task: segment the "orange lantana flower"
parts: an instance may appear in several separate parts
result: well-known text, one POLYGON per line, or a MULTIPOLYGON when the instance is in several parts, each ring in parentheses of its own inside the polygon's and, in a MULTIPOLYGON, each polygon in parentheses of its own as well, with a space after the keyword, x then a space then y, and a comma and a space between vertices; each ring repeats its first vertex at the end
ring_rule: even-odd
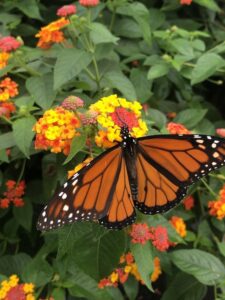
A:
POLYGON ((16 97, 14 96, 18 95, 18 84, 12 80, 8 77, 5 78, 5 79, 0 82, 0 101, 6 101, 10 99, 11 98, 16 97))
POLYGON ((71 22, 63 17, 58 20, 53 22, 46 26, 41 28, 41 30, 34 36, 40 39, 39 40, 37 46, 44 49, 48 49, 54 43, 60 43, 64 41, 65 37, 64 38, 64 33, 60 30, 71 22))

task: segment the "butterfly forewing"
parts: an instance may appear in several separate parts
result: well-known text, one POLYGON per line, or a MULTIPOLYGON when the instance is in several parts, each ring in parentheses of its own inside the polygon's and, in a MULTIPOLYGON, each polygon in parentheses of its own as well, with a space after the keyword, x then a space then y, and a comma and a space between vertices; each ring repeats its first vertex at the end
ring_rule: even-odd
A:
POLYGON ((47 230, 60 227, 60 226, 77 221, 88 220, 98 220, 106 215, 110 206, 113 195, 112 191, 115 189, 122 155, 119 146, 109 150, 95 159, 88 165, 71 177, 60 189, 54 196, 50 203, 45 207, 40 216, 36 227, 41 230, 47 230))
POLYGON ((130 185, 128 177, 127 169, 126 164, 124 157, 122 157, 120 163, 118 176, 116 185, 114 190, 112 190, 112 198, 108 213, 105 217, 99 220, 100 224, 103 224, 105 227, 113 229, 120 229, 128 225, 134 223, 136 216, 134 208, 134 203, 132 197, 130 185))

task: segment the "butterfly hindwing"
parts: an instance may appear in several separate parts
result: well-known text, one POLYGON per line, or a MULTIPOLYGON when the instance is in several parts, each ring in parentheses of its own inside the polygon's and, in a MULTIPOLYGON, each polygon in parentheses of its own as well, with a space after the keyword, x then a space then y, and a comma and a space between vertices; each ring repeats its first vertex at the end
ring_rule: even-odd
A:
POLYGON ((225 146, 224 139, 202 135, 162 135, 158 136, 151 136, 138 139, 138 147, 136 165, 137 169, 138 187, 138 201, 135 201, 135 206, 144 213, 151 214, 166 211, 180 202, 185 195, 187 187, 210 172, 224 165, 225 157, 225 146))
POLYGON ((134 201, 136 207, 142 212, 146 214, 151 214, 162 213, 168 210, 180 202, 186 194, 186 187, 181 186, 181 187, 178 186, 152 166, 140 152, 137 156, 136 167, 137 167, 138 189, 138 200, 134 201))

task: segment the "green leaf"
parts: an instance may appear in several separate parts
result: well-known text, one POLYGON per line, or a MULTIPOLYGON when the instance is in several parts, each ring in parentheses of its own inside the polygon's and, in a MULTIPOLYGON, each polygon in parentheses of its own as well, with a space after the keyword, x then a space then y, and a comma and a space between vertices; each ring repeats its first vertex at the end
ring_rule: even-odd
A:
POLYGON ((107 27, 100 23, 94 22, 96 23, 92 23, 90 27, 91 31, 90 32, 90 37, 94 44, 111 43, 116 44, 116 43, 119 39, 110 32, 107 28, 107 27))
POLYGON ((162 300, 198 300, 203 299, 204 296, 206 292, 206 287, 197 281, 194 277, 189 275, 185 273, 179 272, 180 273, 176 274, 172 281, 172 282, 169 283, 168 288, 163 295, 161 299, 162 300))
POLYGON ((65 164, 72 160, 76 154, 84 148, 86 141, 86 136, 83 132, 82 135, 79 136, 75 136, 72 141, 69 154, 64 162, 64 164, 65 164))
POLYGON ((59 54, 57 58, 54 70, 54 88, 55 90, 59 89, 62 85, 68 82, 75 77, 84 69, 89 65, 92 59, 92 55, 89 53, 83 50, 77 49, 72 49, 68 48, 70 49, 63 49, 59 54))
POLYGON ((24 269, 31 261, 31 257, 24 253, 18 253, 20 254, 8 255, 2 256, 0 260, 0 273, 5 275, 9 276, 13 274, 17 274, 19 276, 21 275, 24 269))
POLYGON ((10 148, 16 145, 16 143, 14 137, 13 132, 10 132, 0 135, 0 149, 5 149, 10 148))
POLYGON ((26 87, 29 92, 39 106, 45 110, 49 109, 51 106, 55 98, 56 94, 57 93, 53 91, 53 77, 51 72, 40 77, 31 77, 27 79, 26 83, 26 87))
POLYGON ((146 72, 136 68, 135 68, 131 70, 131 74, 130 79, 132 83, 135 88, 137 96, 137 99, 142 103, 146 102, 152 95, 151 89, 151 85, 149 81, 147 79, 146 72))
POLYGON ((133 276, 129 276, 128 279, 123 285, 125 292, 129 299, 130 300, 136 300, 137 298, 139 288, 139 284, 135 277, 133 276))
POLYGON ((171 40, 170 39, 170 44, 181 54, 192 58, 194 55, 193 49, 190 42, 188 40, 180 38, 175 39, 171 40))
POLYGON ((33 207, 30 201, 31 200, 26 200, 25 203, 26 204, 22 207, 13 207, 13 214, 18 223, 28 231, 30 232, 31 230, 32 225, 33 207))
POLYGON ((36 287, 40 287, 43 286, 51 281, 53 274, 53 270, 49 263, 44 259, 38 256, 39 257, 34 258, 31 263, 30 263, 23 269, 22 278, 24 282, 30 282, 34 283, 36 287))
POLYGON ((14 7, 16 7, 20 10, 27 16, 34 19, 38 19, 40 20, 42 19, 40 15, 39 9, 37 3, 39 3, 35 0, 19 0, 14 2, 14 7))
POLYGON ((216 237, 215 241, 216 239, 216 242, 218 249, 220 251, 220 255, 221 253, 225 258, 225 242, 224 241, 220 242, 216 237))
POLYGON ((222 11, 221 10, 217 4, 214 0, 193 0, 193 2, 194 2, 211 10, 218 12, 222 11))
POLYGON ((84 236, 77 240, 73 247, 72 255, 70 259, 72 264, 74 264, 81 268, 84 272, 88 274, 93 278, 99 280, 109 275, 118 264, 120 256, 122 255, 125 250, 125 233, 122 231, 107 231, 102 235, 98 237, 95 232, 90 231, 84 236))
POLYGON ((0 163, 2 161, 3 162, 7 162, 8 163, 9 162, 9 158, 7 154, 7 150, 5 149, 0 149, 0 163))
POLYGON ((154 65, 150 68, 148 73, 147 76, 148 79, 151 80, 164 76, 168 74, 170 68, 168 64, 164 63, 159 63, 161 64, 154 65))
POLYGON ((62 288, 54 288, 51 294, 51 296, 52 296, 54 300, 65 300, 66 298, 66 290, 62 288))
POLYGON ((191 84, 193 85, 203 81, 216 73, 219 69, 225 65, 225 60, 220 56, 214 53, 205 53, 207 54, 203 54, 198 60, 192 72, 192 77, 191 84))
POLYGON ((62 258, 65 253, 69 255, 71 264, 74 264, 80 268, 86 273, 97 280, 109 275, 118 264, 120 257, 125 250, 125 233, 122 231, 109 231, 95 223, 87 222, 88 223, 83 222, 79 223, 75 223, 71 226, 66 227, 59 230, 59 249, 58 256, 62 258))
POLYGON ((170 254, 173 262, 178 268, 184 272, 194 276, 198 281, 206 285, 214 285, 220 281, 225 279, 225 267, 219 259, 213 255, 201 250, 193 249, 187 250, 177 250, 170 254))
POLYGON ((135 259, 136 265, 137 263, 138 270, 140 274, 142 279, 145 283, 149 290, 153 291, 152 285, 151 283, 150 276, 153 271, 154 267, 153 260, 152 250, 150 242, 148 241, 145 245, 139 244, 131 244, 131 251, 135 259))
POLYGON ((151 46, 152 40, 150 25, 150 15, 148 10, 145 5, 139 2, 135 2, 133 3, 125 4, 125 5, 118 8, 117 11, 118 13, 130 16, 135 19, 138 24, 139 24, 142 35, 146 43, 150 46, 151 46))
POLYGON ((133 100, 137 98, 135 90, 130 80, 119 70, 114 70, 116 71, 110 71, 105 74, 104 78, 107 82, 109 86, 118 90, 123 94, 123 96, 129 100, 133 100))
POLYGON ((66 290, 62 288, 56 288, 52 290, 51 296, 52 296, 54 300, 65 300, 66 298, 66 290))
POLYGON ((150 108, 148 111, 148 116, 151 121, 153 121, 156 126, 160 129, 165 126, 166 122, 167 124, 167 119, 165 115, 160 111, 156 109, 150 108))
POLYGON ((130 18, 124 18, 122 19, 118 19, 114 26, 114 30, 118 36, 126 37, 131 39, 138 38, 142 37, 142 33, 139 26, 136 21, 130 18))
POLYGON ((13 136, 16 143, 18 147, 23 153, 25 156, 29 158, 29 152, 32 141, 33 138, 35 134, 32 130, 34 123, 35 125, 36 120, 34 117, 30 116, 29 117, 25 117, 17 120, 13 122, 13 136))
POLYGON ((72 288, 69 289, 70 294, 73 296, 80 297, 84 297, 85 299, 102 300, 102 299, 107 300, 114 300, 111 296, 107 291, 107 289, 99 289, 98 286, 98 281, 94 280, 89 274, 85 273, 82 269, 75 265, 70 265, 68 266, 68 270, 71 274, 72 273, 75 284, 72 288))
POLYGON ((189 129, 191 129, 193 128, 203 119, 207 112, 207 109, 187 109, 178 113, 176 117, 174 118, 174 122, 178 123, 182 123, 184 125, 189 129))

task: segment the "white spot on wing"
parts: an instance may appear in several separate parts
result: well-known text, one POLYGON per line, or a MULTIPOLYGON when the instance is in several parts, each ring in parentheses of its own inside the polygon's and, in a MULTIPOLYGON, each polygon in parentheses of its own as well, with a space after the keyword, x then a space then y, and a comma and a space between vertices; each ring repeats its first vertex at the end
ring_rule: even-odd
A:
POLYGON ((69 210, 69 206, 65 204, 63 207, 63 211, 68 211, 69 210))
POLYGON ((67 194, 65 192, 62 196, 62 199, 66 200, 65 199, 67 198, 67 194))

